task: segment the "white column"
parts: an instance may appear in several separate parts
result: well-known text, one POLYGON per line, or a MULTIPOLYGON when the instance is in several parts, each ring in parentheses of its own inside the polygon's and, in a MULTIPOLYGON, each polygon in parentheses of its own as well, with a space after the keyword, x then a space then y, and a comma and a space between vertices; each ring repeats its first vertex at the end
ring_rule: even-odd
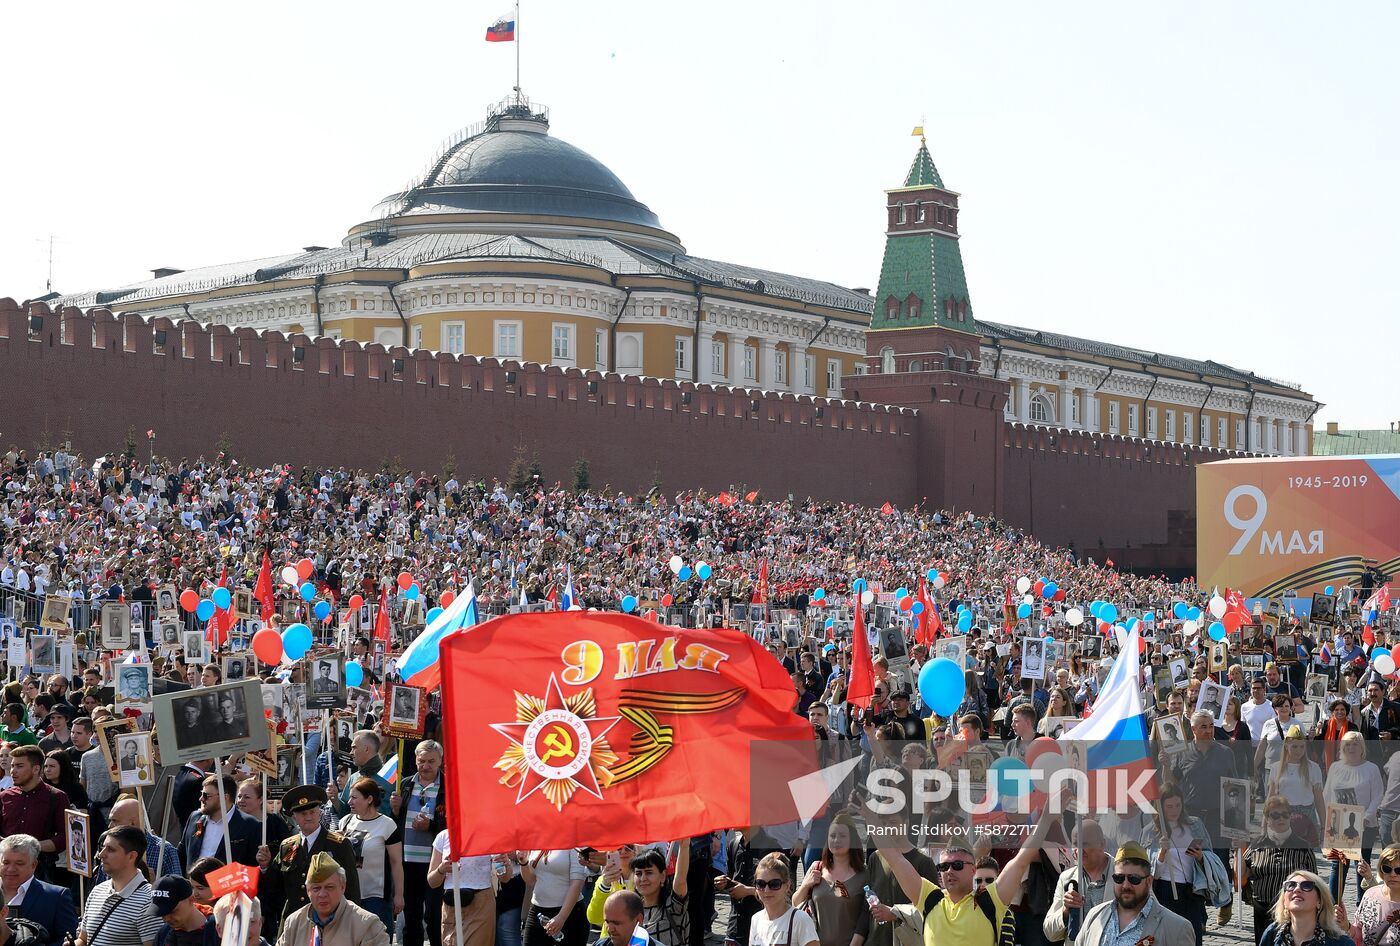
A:
POLYGON ((1079 426, 1074 423, 1071 404, 1073 395, 1072 383, 1067 379, 1060 381, 1060 387, 1058 411, 1058 425, 1073 429, 1079 426))
POLYGON ((1028 379, 1023 378, 1016 381, 1017 389, 1016 399, 1017 419, 1023 423, 1030 423, 1030 385, 1028 379))
POLYGON ((712 365, 711 352, 715 331, 712 325, 706 322, 700 322, 697 345, 694 354, 694 366, 693 377, 697 383, 710 383, 717 380, 711 369, 712 365))
POLYGON ((744 350, 747 340, 744 336, 731 335, 729 342, 729 356, 727 368, 728 383, 733 386, 742 386, 749 383, 744 374, 744 350))
POLYGON ((813 383, 809 384, 805 375, 806 367, 807 347, 805 343, 795 342, 789 342, 789 373, 790 389, 793 393, 810 395, 814 392, 815 377, 811 378, 813 383))
POLYGON ((775 361, 777 352, 775 340, 768 338, 761 338, 758 349, 758 374, 759 386, 764 390, 771 391, 782 390, 786 387, 777 381, 775 361))
POLYGON ((1276 420, 1272 418, 1265 418, 1266 432, 1266 437, 1265 452, 1272 454, 1278 453, 1277 431, 1276 420))
POLYGON ((1096 431, 1100 430, 1099 417, 1099 402, 1096 395, 1086 388, 1084 391, 1081 403, 1081 409, 1085 430, 1096 431))
POLYGON ((1295 455, 1304 456, 1310 454, 1310 444, 1306 424, 1302 422, 1295 423, 1295 455))
POLYGON ((1259 452, 1259 440, 1258 429, 1260 421, 1257 415, 1249 417, 1246 426, 1246 439, 1247 449, 1251 452, 1259 452))

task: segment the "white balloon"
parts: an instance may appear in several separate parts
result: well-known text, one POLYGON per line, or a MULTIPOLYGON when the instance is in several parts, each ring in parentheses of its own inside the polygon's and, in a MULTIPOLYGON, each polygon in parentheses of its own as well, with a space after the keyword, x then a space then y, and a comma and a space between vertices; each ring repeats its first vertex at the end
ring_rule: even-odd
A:
POLYGON ((1025 594, 1023 597, 1023 603, 1028 604, 1034 606, 1035 602, 1034 596, 1030 594, 1025 594))
POLYGON ((1218 619, 1223 617, 1227 609, 1227 603, 1223 597, 1216 595, 1211 598, 1208 605, 1209 612, 1218 619))
POLYGON ((1078 608, 1069 608, 1065 614, 1065 620, 1068 625, 1072 627, 1077 627, 1083 624, 1084 620, 1084 613, 1078 608))
POLYGON ((1384 676, 1388 676, 1396 671, 1396 664, 1394 658, 1388 654, 1382 654, 1375 658, 1373 665, 1375 670, 1384 676))
POLYGON ((874 592, 870 590, 865 590, 860 597, 863 604, 868 605, 874 601, 875 596, 874 592))
POLYGON ((1032 580, 1024 576, 1017 579, 1016 588, 1019 594, 1024 594, 1028 592, 1032 585, 1032 580))
POLYGON ((1189 619, 1187 619, 1183 622, 1182 629, 1183 635, 1188 637, 1193 634, 1197 633, 1199 625, 1197 621, 1189 619))
POLYGON ((681 556, 677 554, 671 557, 668 564, 673 573, 678 573, 684 566, 684 562, 681 556))
POLYGON ((283 582, 291 586, 295 587, 299 585, 300 581, 298 573, 295 567, 291 565, 287 565, 281 569, 280 576, 283 582))
POLYGON ((942 589, 946 584, 946 580, 942 574, 940 573, 933 582, 933 587, 936 589, 942 589))

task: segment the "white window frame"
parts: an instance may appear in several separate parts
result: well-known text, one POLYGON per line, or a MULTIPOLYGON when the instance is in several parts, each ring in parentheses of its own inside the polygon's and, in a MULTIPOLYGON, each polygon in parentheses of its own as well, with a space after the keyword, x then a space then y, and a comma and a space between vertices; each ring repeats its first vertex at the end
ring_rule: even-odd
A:
POLYGON ((493 324, 493 347, 494 357, 501 359, 508 359, 521 360, 523 356, 523 323, 519 320, 495 320, 493 324), (514 352, 506 351, 507 346, 503 346, 503 329, 513 329, 514 352))
POLYGON ((454 354, 465 354, 465 321, 450 321, 441 323, 440 333, 441 337, 441 351, 454 354), (454 348, 450 335, 454 330, 460 333, 458 346, 454 348))
POLYGON ((1182 442, 1188 444, 1193 443, 1194 431, 1194 416, 1192 412, 1187 411, 1182 413, 1182 442))
POLYGON ((743 380, 757 382, 757 352, 753 345, 743 345, 743 380))
POLYGON ((898 211, 897 220, 899 224, 903 224, 907 223, 907 218, 906 205, 902 203, 897 205, 898 211))
POLYGON ((711 361, 711 373, 716 378, 722 378, 726 377, 725 368, 725 353, 727 345, 724 341, 712 340, 711 345, 710 357, 711 361))
POLYGON ((827 397, 839 397, 841 390, 840 386, 841 372, 841 363, 839 359, 829 358, 827 361, 827 397))
POLYGON ((571 323, 560 323, 556 322, 551 325, 550 347, 551 363, 573 366, 576 360, 577 344, 577 326, 571 323), (565 343, 565 353, 561 354, 559 350, 559 343, 561 336, 565 343))
POLYGON ((1210 416, 1203 412, 1200 416, 1200 437, 1199 442, 1201 446, 1210 446, 1211 442, 1211 433, 1210 416))
POLYGON ((1145 433, 1147 438, 1152 439, 1157 439, 1158 408, 1149 406, 1146 413, 1146 428, 1145 433))
POLYGON ((810 391, 814 390, 815 375, 815 364, 816 360, 814 355, 806 354, 803 359, 803 391, 810 391))
POLYGON ((1228 420, 1224 417, 1217 417, 1217 441, 1219 447, 1226 448, 1229 446, 1228 433, 1228 420))
POLYGON ((1134 403, 1128 405, 1128 431, 1130 436, 1137 436, 1139 431, 1139 405, 1134 403))
POLYGON ((1108 433, 1117 434, 1120 430, 1120 404, 1116 401, 1111 401, 1108 403, 1109 427, 1108 433))
POLYGON ((1081 407, 1080 396, 1076 393, 1070 394, 1070 407, 1071 423, 1077 425, 1081 424, 1081 414, 1080 416, 1081 407))
POLYGON ((608 332, 604 329, 595 329, 595 366, 596 370, 603 371, 607 370, 608 358, 608 332))
POLYGON ((421 324, 412 326, 412 343, 411 347, 414 349, 423 349, 423 327, 421 324))
POLYGON ((775 348, 773 366, 775 383, 787 385, 788 373, 787 367, 788 363, 788 354, 785 350, 775 348))
POLYGON ((1031 396, 1029 404, 1029 422, 1037 424, 1054 424, 1053 408, 1049 397, 1041 391, 1031 396))
POLYGON ((1235 445, 1236 449, 1243 450, 1247 449, 1247 445, 1245 437, 1245 424, 1243 419, 1236 420, 1235 433, 1235 445))
POLYGON ((1166 409, 1165 416, 1163 439, 1167 441, 1174 441, 1176 433, 1176 411, 1173 409, 1166 409))
POLYGON ((683 334, 675 336, 675 362, 674 366, 676 377, 688 379, 691 377, 691 347, 692 337, 683 334))

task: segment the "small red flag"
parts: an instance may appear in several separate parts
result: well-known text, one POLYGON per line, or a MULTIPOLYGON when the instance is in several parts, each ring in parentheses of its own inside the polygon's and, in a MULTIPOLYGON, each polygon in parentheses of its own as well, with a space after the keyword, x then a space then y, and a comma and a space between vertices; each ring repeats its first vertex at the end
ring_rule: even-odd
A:
POLYGON ((873 670, 869 641, 864 624, 861 591, 854 594, 854 612, 853 641, 850 672, 850 682, 846 693, 847 702, 863 709, 868 708, 874 693, 873 670))
POLYGON ((753 490, 746 494, 745 498, 748 502, 752 503, 758 498, 759 494, 759 490, 753 490))
POLYGON ((786 671, 757 641, 736 631, 669 629, 627 614, 576 611, 509 614, 447 638, 441 644, 444 742, 454 748, 444 761, 452 857, 470 856, 505 850, 592 847, 609 850, 635 837, 686 838, 726 827, 783 822, 771 804, 784 801, 788 820, 797 815, 785 781, 796 773, 790 767, 771 765, 775 745, 816 768, 810 723, 793 712, 796 696, 786 671))
POLYGON ((206 881, 215 899, 230 893, 241 891, 252 897, 257 896, 258 877, 260 873, 259 868, 247 866, 240 863, 233 863, 210 872, 206 876, 206 881))
POLYGON ((888 515, 892 514, 894 510, 892 504, 887 501, 882 506, 880 510, 883 514, 888 515))
POLYGON ((387 588, 381 590, 380 600, 376 618, 374 632, 377 639, 387 642, 389 641, 391 628, 387 600, 387 588))
POLYGON ((261 567, 253 594, 254 598, 261 603, 261 618, 265 623, 271 621, 275 611, 274 587, 272 578, 270 556, 269 552, 265 549, 261 567))

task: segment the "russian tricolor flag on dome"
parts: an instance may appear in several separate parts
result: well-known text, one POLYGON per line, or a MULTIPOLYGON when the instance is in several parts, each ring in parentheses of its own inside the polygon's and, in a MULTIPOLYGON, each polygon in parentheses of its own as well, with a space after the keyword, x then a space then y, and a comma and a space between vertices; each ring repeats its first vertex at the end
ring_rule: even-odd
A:
POLYGON ((485 39, 489 42, 502 42, 515 41, 515 21, 513 15, 508 14, 502 16, 487 29, 485 39))
MULTIPOLYGON (((1154 770, 1147 720, 1142 705, 1139 658, 1140 654, 1139 633, 1136 627, 1123 636, 1119 654, 1103 684, 1090 716, 1058 738, 1063 751, 1072 763, 1077 757, 1090 779, 1090 808, 1094 810, 1115 809, 1125 800, 1116 793, 1121 787, 1131 784, 1143 774, 1154 770)), ((1151 779, 1143 794, 1150 799, 1156 798, 1156 779, 1151 779)))

